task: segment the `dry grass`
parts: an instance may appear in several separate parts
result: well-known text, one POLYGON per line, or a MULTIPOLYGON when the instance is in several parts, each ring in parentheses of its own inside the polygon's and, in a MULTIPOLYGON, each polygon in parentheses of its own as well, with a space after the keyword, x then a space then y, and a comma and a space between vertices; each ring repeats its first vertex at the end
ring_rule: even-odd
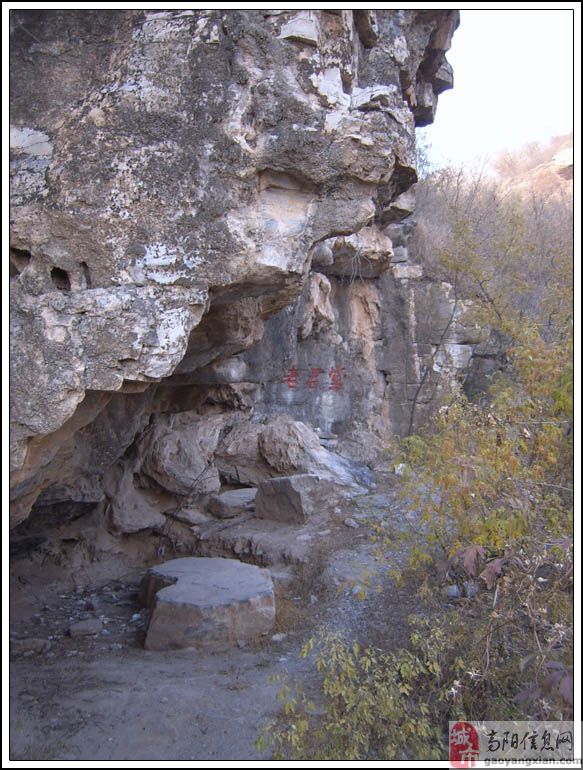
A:
POLYGON ((308 559, 296 567, 294 577, 287 585, 278 587, 276 591, 276 614, 274 630, 277 633, 285 633, 293 631, 301 631, 313 624, 317 605, 310 602, 311 595, 317 596, 321 591, 319 579, 327 564, 329 549, 323 545, 311 551, 308 559))

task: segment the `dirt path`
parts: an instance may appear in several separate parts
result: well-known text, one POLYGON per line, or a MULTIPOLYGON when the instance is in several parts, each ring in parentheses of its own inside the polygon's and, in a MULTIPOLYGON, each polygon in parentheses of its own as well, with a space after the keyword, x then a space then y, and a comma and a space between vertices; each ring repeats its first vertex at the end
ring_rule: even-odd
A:
POLYGON ((286 656, 237 649, 198 656, 190 652, 154 653, 134 649, 106 653, 90 660, 56 661, 35 666, 25 662, 14 663, 12 675, 12 758, 23 760, 150 760, 245 759, 257 758, 254 742, 259 726, 274 710, 276 686, 269 683, 269 676, 284 665, 286 656))
POLYGON ((271 680, 275 675, 288 673, 292 679, 311 677, 310 663, 300 657, 299 651, 306 638, 322 624, 372 644, 382 640, 396 646, 406 643, 406 617, 416 606, 416 598, 396 590, 386 573, 403 562, 407 546, 397 536, 409 523, 394 493, 370 495, 351 511, 358 525, 353 531, 343 528, 344 543, 329 555, 321 573, 299 587, 293 583, 282 604, 288 604, 276 630, 286 633, 282 641, 267 639, 246 646, 162 653, 142 649, 144 617, 136 603, 137 579, 109 581, 97 589, 64 590, 57 583, 40 588, 17 571, 13 593, 13 635, 20 638, 38 638, 47 645, 41 654, 21 652, 11 663, 11 760, 239 760, 260 758, 254 745, 260 725, 276 714, 280 705, 275 696, 279 685, 271 680), (367 516, 385 523, 395 534, 395 542, 382 562, 375 560, 367 516), (102 618, 103 627, 99 635, 71 638, 64 631, 69 623, 90 614, 102 618), (370 583, 364 599, 361 591, 370 583))

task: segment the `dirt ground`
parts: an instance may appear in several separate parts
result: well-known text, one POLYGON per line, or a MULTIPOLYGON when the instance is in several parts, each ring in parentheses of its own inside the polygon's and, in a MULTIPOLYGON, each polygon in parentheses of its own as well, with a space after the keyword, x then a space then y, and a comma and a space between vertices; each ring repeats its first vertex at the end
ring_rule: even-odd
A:
POLYGON ((136 598, 142 571, 136 568, 108 580, 106 563, 85 587, 64 582, 62 572, 22 558, 13 564, 11 574, 11 640, 14 644, 10 675, 10 759, 17 760, 249 760, 261 758, 254 745, 260 727, 277 714, 281 704, 275 699, 279 686, 273 676, 288 674, 292 680, 306 680, 314 674, 309 662, 299 656, 302 643, 321 626, 331 627, 361 641, 397 646, 406 643, 406 617, 416 606, 416 598, 393 586, 386 572, 404 561, 407 545, 397 538, 383 560, 376 560, 366 517, 372 515, 398 532, 410 525, 395 496, 376 493, 354 508, 359 526, 353 530, 340 522, 333 526, 328 551, 297 570, 293 580, 277 590, 276 640, 269 636, 241 647, 218 647, 168 652, 152 652, 142 648, 146 617, 136 598), (72 637, 67 632, 70 623, 89 618, 101 619, 102 629, 97 635, 72 637))

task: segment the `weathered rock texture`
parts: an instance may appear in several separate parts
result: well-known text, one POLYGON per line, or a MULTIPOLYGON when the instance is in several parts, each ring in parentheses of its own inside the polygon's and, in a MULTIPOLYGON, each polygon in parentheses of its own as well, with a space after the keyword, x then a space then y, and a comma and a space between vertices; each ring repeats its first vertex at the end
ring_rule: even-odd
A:
POLYGON ((258 490, 256 502, 256 517, 291 523, 302 524, 311 516, 315 509, 316 497, 320 481, 316 475, 310 474, 300 474, 292 476, 270 479, 262 482, 258 490))
MULTIPOLYGON (((290 472, 251 418, 283 413, 328 432, 373 431, 378 435, 406 431, 420 374, 415 346, 434 344, 444 329, 432 321, 437 297, 406 268, 390 268, 403 249, 401 220, 412 212, 411 185, 416 181, 414 128, 432 121, 439 93, 453 84, 445 54, 458 21, 457 11, 24 10, 11 12, 11 164, 12 522, 23 521, 34 505, 57 506, 65 501, 101 504, 109 528, 125 532, 160 526, 178 498, 215 493, 228 475, 257 485, 257 468, 263 463, 266 477, 290 472), (224 439, 241 416, 239 443, 248 465, 232 463, 224 439), (433 328, 420 343, 418 330, 425 322, 433 328)), ((469 341, 452 330, 451 345, 469 341)), ((438 295, 447 316, 449 298, 438 295)))
POLYGON ((208 507, 213 516, 224 519, 232 518, 240 514, 246 513, 255 509, 255 500, 258 489, 250 488, 242 488, 224 492, 211 499, 208 507))
POLYGON ((200 644, 222 641, 234 642, 253 639, 271 630, 275 619, 275 611, 273 583, 268 570, 230 559, 214 558, 183 558, 166 562, 149 570, 142 584, 142 598, 149 611, 149 618, 145 644, 146 649, 163 650, 193 647, 200 644))

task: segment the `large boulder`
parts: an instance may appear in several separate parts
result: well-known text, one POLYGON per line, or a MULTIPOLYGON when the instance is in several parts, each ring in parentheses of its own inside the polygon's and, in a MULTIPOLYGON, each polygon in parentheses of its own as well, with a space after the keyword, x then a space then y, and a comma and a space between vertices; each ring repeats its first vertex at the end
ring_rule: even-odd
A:
POLYGON ((108 509, 109 520, 108 524, 113 531, 121 532, 125 534, 134 533, 142 530, 160 528, 167 522, 163 511, 172 508, 172 500, 158 492, 137 488, 134 483, 134 475, 128 467, 120 465, 108 476, 106 483, 107 496, 111 500, 108 509))
POLYGON ((216 464, 222 477, 231 484, 242 484, 257 485, 262 481, 272 476, 275 472, 267 463, 261 455, 259 450, 258 437, 264 428, 263 424, 244 421, 233 427, 228 436, 221 446, 217 447, 216 456, 216 464))
POLYGON ((259 452, 269 466, 281 474, 289 475, 301 473, 316 473, 321 479, 333 482, 338 486, 345 487, 354 492, 363 492, 363 484, 373 481, 363 468, 328 450, 321 445, 318 435, 307 425, 284 416, 279 416, 272 419, 258 437, 259 452))
POLYGON ((360 463, 345 459, 323 447, 317 433, 309 425, 285 415, 277 415, 261 422, 242 421, 234 427, 216 452, 216 464, 221 476, 230 483, 258 485, 263 481, 276 476, 286 476, 309 473, 317 474, 321 479, 333 482, 335 486, 357 493, 372 481, 372 476, 360 463))
POLYGON ((150 430, 138 446, 141 459, 139 474, 144 483, 152 482, 171 493, 183 496, 210 494, 218 492, 221 486, 218 471, 213 461, 215 452, 222 439, 222 435, 230 420, 228 415, 221 414, 202 417, 194 412, 184 412, 177 415, 160 415, 156 417, 150 430))
POLYGON ((320 479, 316 475, 303 474, 292 476, 275 478, 262 482, 257 492, 255 516, 259 518, 269 519, 289 523, 303 524, 316 511, 316 494, 320 484, 320 479))
POLYGON ((273 583, 268 570, 234 560, 218 558, 179 558, 151 568, 142 582, 142 598, 149 611, 149 619, 145 643, 146 648, 152 650, 165 650, 194 647, 200 644, 222 642, 234 643, 240 640, 250 640, 270 631, 274 624, 275 612, 273 583))

